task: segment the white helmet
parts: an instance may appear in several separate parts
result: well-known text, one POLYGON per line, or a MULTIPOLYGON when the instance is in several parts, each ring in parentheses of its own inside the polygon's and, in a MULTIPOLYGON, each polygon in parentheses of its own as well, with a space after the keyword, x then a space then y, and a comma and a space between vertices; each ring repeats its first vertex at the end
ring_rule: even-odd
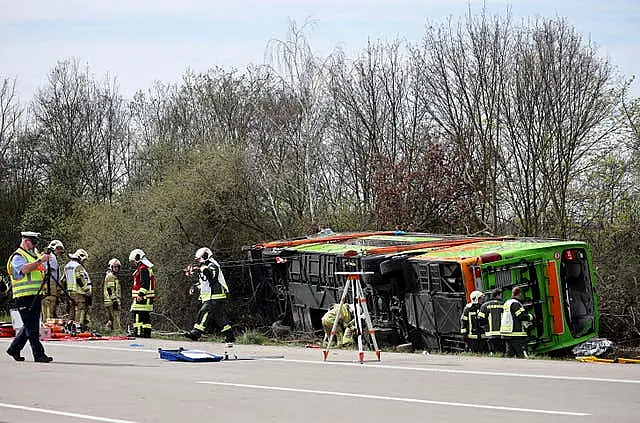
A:
POLYGON ((473 290, 470 295, 470 299, 472 303, 478 303, 480 298, 484 296, 483 292, 478 290, 473 290))
POLYGON ((63 250, 64 252, 64 247, 62 242, 59 240, 52 240, 49 244, 47 248, 52 251, 54 251, 59 248, 63 250))
POLYGON ((89 258, 88 253, 83 249, 77 249, 75 253, 67 255, 71 258, 83 262, 89 258))
POLYGON ((213 255, 211 250, 210 249, 206 247, 201 247, 203 248, 198 249, 195 254, 195 259, 202 263, 203 262, 207 261, 208 259, 212 258, 213 255))
POLYGON ((118 267, 122 266, 121 265, 121 262, 116 258, 111 258, 108 263, 109 267, 112 271, 114 270, 113 268, 117 266, 118 267))
POLYGON ((140 249, 134 249, 130 252, 129 257, 129 261, 133 261, 137 262, 141 260, 146 256, 144 252, 140 249))

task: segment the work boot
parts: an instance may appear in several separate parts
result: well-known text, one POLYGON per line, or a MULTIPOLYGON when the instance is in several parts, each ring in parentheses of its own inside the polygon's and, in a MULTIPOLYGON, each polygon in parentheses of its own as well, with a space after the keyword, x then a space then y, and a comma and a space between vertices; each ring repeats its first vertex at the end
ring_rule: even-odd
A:
POLYGON ((21 356, 19 352, 12 351, 11 349, 7 349, 6 351, 8 355, 9 355, 16 361, 20 362, 25 361, 25 358, 21 356))
POLYGON ((34 361, 34 362, 45 363, 49 363, 53 361, 53 357, 44 355, 43 356, 35 358, 34 361))
POLYGON ((183 336, 194 341, 198 341, 202 333, 202 332, 196 329, 194 329, 192 330, 184 333, 183 336))

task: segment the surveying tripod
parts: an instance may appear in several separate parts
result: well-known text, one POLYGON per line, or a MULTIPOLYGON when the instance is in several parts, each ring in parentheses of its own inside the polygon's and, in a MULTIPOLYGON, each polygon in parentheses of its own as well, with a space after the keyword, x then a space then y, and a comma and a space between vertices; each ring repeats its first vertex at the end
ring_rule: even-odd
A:
POLYGON ((329 336, 325 335, 326 347, 323 352, 324 360, 327 360, 332 340, 336 337, 336 330, 342 313, 342 309, 345 305, 349 293, 351 293, 352 302, 354 306, 355 329, 357 334, 358 356, 360 363, 364 363, 364 348, 363 346, 365 325, 368 334, 369 334, 374 347, 377 360, 380 361, 380 352, 375 335, 375 331, 372 324, 360 279, 360 275, 374 272, 335 272, 336 275, 346 275, 347 277, 344 289, 340 300, 338 312, 329 336))

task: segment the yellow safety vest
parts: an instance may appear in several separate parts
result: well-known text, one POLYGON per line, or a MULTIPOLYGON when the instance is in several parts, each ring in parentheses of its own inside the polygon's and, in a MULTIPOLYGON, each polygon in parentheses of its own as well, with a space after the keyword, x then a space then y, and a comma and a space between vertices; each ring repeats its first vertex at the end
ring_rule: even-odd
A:
POLYGON ((87 272, 83 265, 79 261, 71 260, 66 264, 64 271, 68 292, 82 294, 90 294, 92 286, 87 272), (83 284, 81 287, 78 283, 78 278, 82 280, 83 284))
POLYGON ((44 279, 45 272, 43 264, 35 270, 23 275, 22 279, 14 279, 12 269, 12 259, 17 254, 21 255, 29 264, 37 261, 39 257, 35 257, 21 248, 18 248, 10 257, 7 264, 7 271, 11 279, 12 284, 13 296, 15 298, 38 295, 44 279))

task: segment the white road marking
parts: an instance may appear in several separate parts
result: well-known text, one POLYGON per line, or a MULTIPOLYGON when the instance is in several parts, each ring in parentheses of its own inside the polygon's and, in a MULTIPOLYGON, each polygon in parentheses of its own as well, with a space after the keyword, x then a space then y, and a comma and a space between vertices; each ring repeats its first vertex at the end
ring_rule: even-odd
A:
POLYGON ((448 369, 425 367, 418 367, 402 366, 379 364, 361 364, 358 362, 343 362, 319 361, 288 359, 282 360, 283 361, 296 363, 344 366, 364 367, 369 368, 403 370, 439 373, 460 374, 464 374, 488 376, 512 377, 546 379, 580 381, 617 383, 640 384, 640 380, 634 379, 623 379, 601 378, 574 376, 551 375, 520 373, 514 373, 490 371, 470 370, 448 369))
POLYGON ((138 423, 134 421, 118 419, 104 417, 94 416, 83 414, 67 412, 33 407, 24 406, 12 404, 0 403, 0 407, 40 413, 56 415, 81 419, 88 420, 105 422, 114 423, 138 423))
MULTIPOLYGON (((315 361, 310 360, 290 359, 277 359, 265 358, 264 360, 274 360, 284 362, 323 365, 349 366, 382 369, 387 369, 454 374, 462 374, 486 376, 513 377, 540 379, 597 382, 632 384, 640 384, 640 380, 636 379, 622 379, 573 376, 553 375, 522 373, 515 373, 491 371, 448 369, 428 367, 420 367, 389 365, 383 363, 379 364, 361 364, 358 362, 336 362, 319 360, 315 361)), ((138 347, 114 347, 102 345, 87 345, 76 343, 71 344, 67 342, 62 342, 58 343, 53 341, 44 345, 71 348, 104 350, 108 350, 130 352, 137 352, 158 353, 157 349, 146 349, 138 347)), ((99 341, 85 341, 88 342, 101 342, 99 341)), ((0 344, 4 341, 0 339, 0 344)))
MULTIPOLYGON (((49 346, 54 347, 76 348, 85 349, 110 350, 115 351, 138 352, 153 352, 157 353, 159 351, 156 349, 146 349, 138 347, 115 347, 103 345, 86 345, 87 342, 101 342, 99 341, 47 341, 43 342, 46 350, 49 346)), ((131 340, 131 343, 135 343, 135 340, 131 340)))
POLYGON ((579 412, 525 408, 466 403, 430 400, 374 395, 332 391, 316 390, 293 388, 272 386, 245 384, 205 381, 199 381, 198 384, 208 384, 244 388, 304 393, 344 397, 369 399, 391 401, 424 404, 473 408, 508 411, 513 412, 517 412, 558 415, 575 416, 588 416, 591 414, 579 412))

